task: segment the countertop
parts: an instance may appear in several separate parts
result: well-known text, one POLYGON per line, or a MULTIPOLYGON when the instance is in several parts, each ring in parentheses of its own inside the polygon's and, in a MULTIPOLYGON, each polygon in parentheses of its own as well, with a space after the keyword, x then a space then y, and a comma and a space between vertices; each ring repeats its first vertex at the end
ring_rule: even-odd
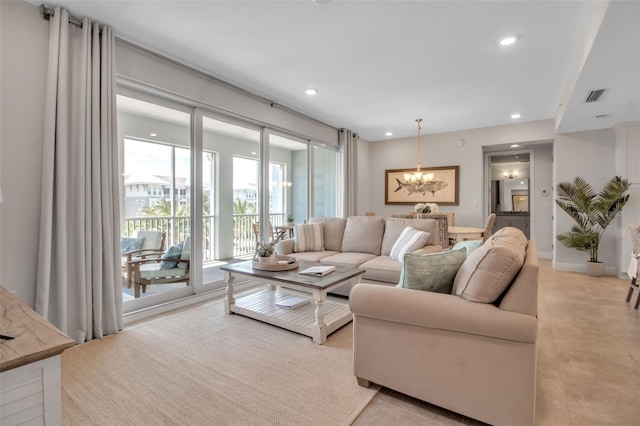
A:
POLYGON ((38 314, 6 289, 0 285, 0 334, 15 338, 11 340, 0 339, 0 372, 19 367, 37 361, 58 355, 68 348, 74 346, 75 342, 61 331, 38 314))

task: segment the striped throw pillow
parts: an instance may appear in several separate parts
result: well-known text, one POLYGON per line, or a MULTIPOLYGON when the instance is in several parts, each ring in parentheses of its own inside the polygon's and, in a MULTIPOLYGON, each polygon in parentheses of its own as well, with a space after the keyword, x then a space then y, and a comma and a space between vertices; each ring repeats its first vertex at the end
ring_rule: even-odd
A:
POLYGON ((424 246, 426 243, 430 233, 418 230, 408 225, 402 232, 394 244, 391 250, 390 255, 391 258, 402 263, 404 259, 405 254, 410 253, 424 246))
POLYGON ((294 248, 294 252, 316 251, 320 251, 324 250, 323 231, 322 223, 315 224, 298 224, 295 229, 294 248))

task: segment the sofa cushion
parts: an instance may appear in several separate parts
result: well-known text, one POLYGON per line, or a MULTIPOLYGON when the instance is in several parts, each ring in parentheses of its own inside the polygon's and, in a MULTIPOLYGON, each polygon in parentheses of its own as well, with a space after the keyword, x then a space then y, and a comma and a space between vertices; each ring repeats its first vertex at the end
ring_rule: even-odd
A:
POLYGON ((157 263, 149 263, 140 265, 140 276, 147 279, 154 278, 178 277, 185 276, 186 278, 187 271, 184 269, 176 267, 175 268, 165 269, 161 268, 161 264, 157 263))
POLYGON ((121 240, 121 256, 125 256, 128 252, 139 250, 142 248, 145 237, 131 238, 122 237, 121 240))
POLYGON ((424 246, 430 234, 426 232, 418 230, 408 225, 402 232, 392 248, 390 255, 391 258, 402 263, 404 259, 405 254, 410 253, 424 246))
POLYGON ((323 230, 324 246, 325 250, 336 251, 341 251, 344 232, 347 220, 346 218, 324 217, 318 217, 309 219, 309 223, 323 223, 323 230))
POLYGON ((381 217, 357 216, 352 216, 347 219, 341 250, 343 252, 369 253, 375 255, 380 255, 383 236, 385 229, 385 220, 381 217))
POLYGON ((365 269, 365 273, 362 275, 362 279, 378 281, 396 284, 399 280, 402 267, 401 263, 385 255, 374 257, 374 258, 360 265, 360 268, 365 269))
POLYGON ((320 261, 325 258, 340 253, 339 251, 330 251, 324 250, 326 251, 315 251, 296 253, 291 253, 287 256, 291 256, 301 260, 316 261, 320 261))
POLYGON ((521 244, 522 238, 519 234, 513 234, 515 227, 503 232, 499 231, 481 246, 470 254, 456 275, 452 293, 472 302, 487 303, 492 303, 498 299, 513 280, 520 270, 524 261, 526 246, 521 244))
POLYGON ((317 251, 322 251, 326 248, 324 247, 323 228, 323 223, 317 224, 299 224, 295 226, 294 249, 295 252, 317 251))
POLYGON ((451 293, 456 275, 459 269, 466 259, 466 248, 460 248, 462 249, 445 251, 437 253, 421 255, 411 254, 406 255, 398 287, 449 294, 451 293))
POLYGON ((433 219, 412 219, 386 218, 385 230, 381 250, 381 254, 386 255, 390 255, 393 246, 404 229, 409 226, 422 231, 429 232, 429 237, 424 245, 434 245, 438 244, 437 238, 438 234, 438 222, 433 219))
POLYGON ((368 253, 344 252, 323 258, 320 262, 324 263, 338 266, 342 265, 358 267, 369 260, 373 259, 376 256, 368 253))
POLYGON ((512 245, 516 248, 521 252, 525 253, 528 242, 527 238, 522 231, 517 228, 511 227, 502 228, 492 235, 489 239, 495 241, 499 241, 503 244, 508 244, 512 245))

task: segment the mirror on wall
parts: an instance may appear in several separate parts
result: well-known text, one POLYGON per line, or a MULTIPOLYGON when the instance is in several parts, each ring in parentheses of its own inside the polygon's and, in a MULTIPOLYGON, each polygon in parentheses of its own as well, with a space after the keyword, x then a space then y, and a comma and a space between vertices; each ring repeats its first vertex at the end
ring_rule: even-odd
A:
POLYGON ((491 212, 496 214, 505 213, 528 213, 530 208, 529 197, 529 153, 520 153, 522 154, 504 155, 496 155, 490 157, 491 178, 491 212))

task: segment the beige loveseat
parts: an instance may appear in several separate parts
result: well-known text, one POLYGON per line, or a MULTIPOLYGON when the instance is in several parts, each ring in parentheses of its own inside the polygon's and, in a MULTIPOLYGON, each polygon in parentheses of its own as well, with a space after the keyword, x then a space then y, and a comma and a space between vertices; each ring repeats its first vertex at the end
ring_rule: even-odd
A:
POLYGON ((354 317, 354 372, 360 384, 367 387, 372 382, 493 425, 533 425, 535 412, 538 267, 536 243, 518 235, 513 227, 497 233, 482 246, 469 255, 455 277, 452 294, 364 284, 355 284, 350 297, 350 304, 354 317), (505 290, 499 291, 494 282, 506 276, 504 271, 517 265, 494 249, 500 239, 502 244, 523 252, 521 266, 517 269, 515 278, 509 279, 505 290), (490 296, 493 302, 477 301, 490 296))
MULTIPOLYGON (((430 233, 426 245, 414 252, 421 253, 437 252, 442 250, 442 246, 438 239, 438 221, 430 219, 410 219, 388 218, 373 216, 352 216, 348 218, 335 218, 323 217, 310 219, 309 224, 322 224, 324 250, 319 250, 299 252, 295 251, 294 239, 289 239, 279 242, 276 246, 276 253, 282 255, 287 255, 306 260, 317 261, 332 265, 349 265, 366 269, 361 279, 396 285, 400 277, 402 264, 390 257, 390 253, 396 241, 404 229, 408 226, 430 233)), ((338 293, 348 295, 351 287, 339 288, 338 293)))

